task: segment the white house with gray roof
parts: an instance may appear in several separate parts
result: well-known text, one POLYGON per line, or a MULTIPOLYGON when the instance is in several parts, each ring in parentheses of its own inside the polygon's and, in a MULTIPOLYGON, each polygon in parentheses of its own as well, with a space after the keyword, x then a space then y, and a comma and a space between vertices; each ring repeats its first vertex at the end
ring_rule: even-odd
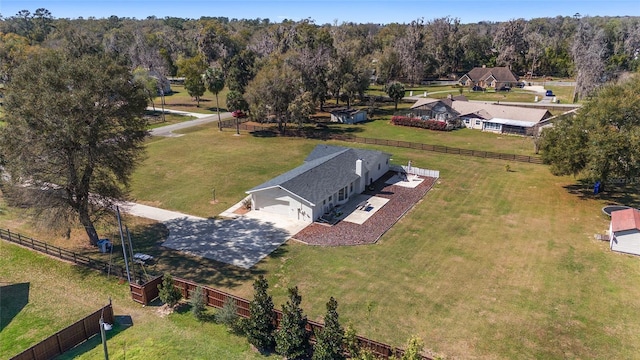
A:
POLYGON ((389 164, 390 154, 378 151, 325 145, 318 145, 305 160, 304 164, 247 191, 251 196, 253 210, 263 211, 283 215, 294 219, 312 222, 338 205, 346 203, 350 198, 363 192, 366 187, 378 179, 389 170, 389 164))

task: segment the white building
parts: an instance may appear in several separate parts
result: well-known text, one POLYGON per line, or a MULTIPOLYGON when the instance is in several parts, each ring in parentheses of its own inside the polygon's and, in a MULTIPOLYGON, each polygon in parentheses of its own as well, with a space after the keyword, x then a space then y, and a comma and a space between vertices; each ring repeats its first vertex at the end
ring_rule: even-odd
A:
POLYGON ((247 191, 251 196, 253 210, 269 212, 287 216, 294 219, 312 222, 338 205, 344 204, 352 197, 365 191, 366 187, 378 179, 389 170, 389 160, 391 155, 380 151, 359 149, 325 145, 318 145, 306 159, 304 164, 292 170, 247 191))

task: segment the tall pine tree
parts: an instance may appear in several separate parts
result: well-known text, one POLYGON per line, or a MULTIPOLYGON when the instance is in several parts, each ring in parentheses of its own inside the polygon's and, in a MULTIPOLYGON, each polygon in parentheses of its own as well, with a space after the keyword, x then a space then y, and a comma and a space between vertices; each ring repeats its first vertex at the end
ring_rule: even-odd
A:
POLYGON ((249 307, 250 311, 250 318, 246 320, 245 326, 245 330, 249 343, 253 345, 260 351, 268 351, 273 349, 275 342, 273 334, 275 330, 275 317, 273 301, 271 296, 267 294, 268 287, 268 283, 262 275, 254 282, 254 298, 250 303, 249 307))
POLYGON ((297 286, 288 289, 289 295, 289 299, 286 304, 282 306, 283 315, 280 324, 280 328, 277 330, 275 338, 276 342, 276 352, 288 359, 298 359, 303 357, 308 354, 309 348, 309 334, 306 330, 307 319, 300 307, 301 297, 298 293, 297 286))
POLYGON ((338 303, 332 296, 326 305, 327 312, 324 318, 324 327, 316 336, 316 343, 312 360, 341 360, 346 359, 342 351, 344 335, 344 330, 340 324, 337 309, 338 303))

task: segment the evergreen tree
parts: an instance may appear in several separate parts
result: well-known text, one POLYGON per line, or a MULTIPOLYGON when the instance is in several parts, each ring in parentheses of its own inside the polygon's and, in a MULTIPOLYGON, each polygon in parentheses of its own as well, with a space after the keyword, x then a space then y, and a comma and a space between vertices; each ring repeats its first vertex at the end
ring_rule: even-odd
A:
POLYGON ((275 338, 276 344, 276 352, 288 359, 297 359, 301 358, 307 354, 309 349, 309 334, 306 330, 307 319, 300 307, 301 297, 298 293, 297 286, 288 289, 289 295, 289 299, 286 304, 282 306, 283 315, 280 323, 280 327, 276 332, 275 338))
POLYGON ((174 307, 179 301, 182 297, 180 290, 175 287, 173 283, 173 280, 170 274, 165 274, 163 278, 163 282, 158 286, 159 290, 159 297, 162 302, 166 304, 170 307, 174 307))
POLYGON ((345 359, 342 351, 344 335, 344 330, 340 324, 337 309, 337 302, 332 296, 326 306, 327 312, 324 318, 324 327, 316 336, 317 341, 314 349, 313 360, 340 360, 345 359))
POLYGON ((200 321, 204 320, 205 316, 206 303, 205 298, 204 290, 201 285, 191 291, 190 292, 190 297, 191 311, 195 318, 200 321))
POLYGON ((273 334, 275 327, 275 315, 273 302, 271 296, 267 294, 268 287, 268 283, 262 275, 254 282, 254 298, 250 303, 249 307, 250 311, 250 318, 246 320, 245 326, 245 330, 249 343, 253 345, 261 351, 269 350, 273 349, 275 342, 273 334))

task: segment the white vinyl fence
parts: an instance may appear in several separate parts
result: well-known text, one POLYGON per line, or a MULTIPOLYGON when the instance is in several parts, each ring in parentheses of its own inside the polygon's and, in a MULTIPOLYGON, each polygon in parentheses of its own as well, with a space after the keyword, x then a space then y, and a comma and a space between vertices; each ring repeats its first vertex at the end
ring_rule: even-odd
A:
POLYGON ((402 165, 403 166, 395 165, 391 165, 390 170, 398 172, 403 172, 408 174, 412 174, 420 176, 436 178, 439 178, 439 170, 434 170, 424 169, 412 166, 411 167, 402 165))

